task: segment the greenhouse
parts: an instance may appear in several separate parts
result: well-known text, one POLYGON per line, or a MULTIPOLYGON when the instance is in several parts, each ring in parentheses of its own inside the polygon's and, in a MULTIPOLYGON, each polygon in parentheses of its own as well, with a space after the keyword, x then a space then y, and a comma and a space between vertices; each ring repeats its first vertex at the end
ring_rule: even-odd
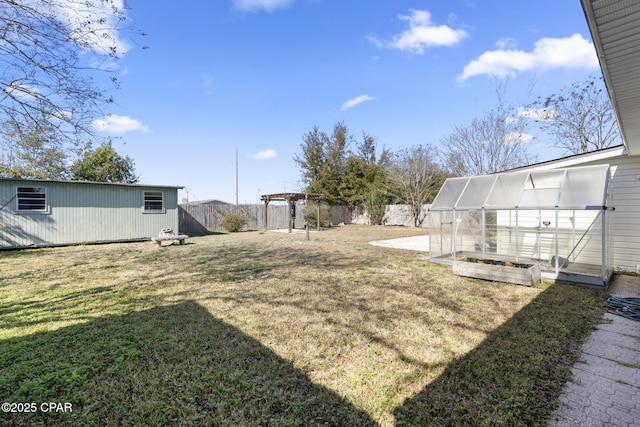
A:
POLYGON ((607 257, 607 226, 608 197, 609 165, 600 165, 550 170, 539 170, 447 179, 429 209, 430 261, 451 264, 460 259, 465 259, 519 262, 528 262, 539 266, 542 277, 605 286, 612 272, 607 257))

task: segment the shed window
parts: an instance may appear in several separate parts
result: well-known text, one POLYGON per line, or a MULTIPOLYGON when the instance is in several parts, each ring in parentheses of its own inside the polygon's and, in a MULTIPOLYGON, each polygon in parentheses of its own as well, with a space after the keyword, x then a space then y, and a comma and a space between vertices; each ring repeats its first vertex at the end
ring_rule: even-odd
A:
POLYGON ((18 211, 46 211, 47 206, 46 191, 44 187, 17 187, 17 205, 18 211))
POLYGON ((163 192, 157 191, 144 191, 144 211, 164 211, 163 196, 163 192))

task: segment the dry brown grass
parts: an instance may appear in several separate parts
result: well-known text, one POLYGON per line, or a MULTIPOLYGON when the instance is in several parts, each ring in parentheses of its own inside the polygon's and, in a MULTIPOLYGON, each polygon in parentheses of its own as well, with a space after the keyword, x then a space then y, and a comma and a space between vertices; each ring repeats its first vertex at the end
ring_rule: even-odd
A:
MULTIPOLYGON (((420 405, 406 406, 407 400, 422 393, 456 361, 460 361, 523 308, 549 290, 549 284, 532 288, 467 279, 452 275, 449 267, 428 263, 425 253, 372 246, 366 242, 426 233, 422 230, 390 227, 345 226, 311 234, 310 242, 301 234, 249 232, 189 238, 187 245, 157 248, 151 242, 44 249, 1 253, 0 339, 14 342, 36 333, 47 333, 110 318, 193 302, 217 321, 263 347, 301 373, 380 425, 395 425, 399 415, 407 424, 418 423, 420 405)), ((279 424, 230 399, 225 403, 237 412, 214 415, 235 424, 279 424)), ((565 298, 582 297, 584 306, 596 308, 587 319, 575 320, 588 330, 597 317, 597 298, 587 291, 571 288, 573 293, 565 298)), ((209 385, 192 380, 189 386, 197 402, 209 385)), ((206 378, 211 357, 208 353, 193 362, 206 378)), ((150 421, 128 406, 121 408, 133 423, 150 421)), ((5 393, 18 379, 5 365, 5 393)), ((570 339, 578 346, 585 333, 566 332, 575 335, 557 344, 564 347, 570 339)), ((172 381, 176 366, 171 365, 157 382, 172 381)), ((187 423, 197 421, 187 409, 176 420, 187 423)), ((102 375, 102 368, 90 369, 85 381, 102 375)), ((95 396, 107 391, 94 384, 90 395, 95 396)), ((497 421, 485 412, 476 419, 497 421)), ((297 424, 298 411, 293 419, 281 424, 297 424)), ((78 384, 76 393, 89 393, 78 384)), ((229 343, 218 341, 213 344, 223 347, 229 343)), ((164 334, 159 325, 153 334, 164 334)), ((200 352, 186 344, 189 352, 200 352)))

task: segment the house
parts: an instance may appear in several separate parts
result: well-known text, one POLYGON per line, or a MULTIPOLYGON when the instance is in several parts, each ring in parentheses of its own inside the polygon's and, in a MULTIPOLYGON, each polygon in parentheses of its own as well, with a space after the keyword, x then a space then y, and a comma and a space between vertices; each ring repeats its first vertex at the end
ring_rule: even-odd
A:
POLYGON ((611 185, 610 192, 615 209, 610 222, 611 238, 610 255, 614 268, 624 271, 640 272, 640 180, 640 3, 635 1, 615 0, 581 0, 582 4, 599 60, 604 79, 619 126, 624 146, 601 154, 600 159, 590 153, 581 156, 579 164, 587 165, 608 163, 611 167, 611 185))
POLYGON ((0 178, 0 249, 22 248, 91 243, 144 240, 158 235, 161 230, 171 228, 178 233, 178 190, 184 187, 55 180, 41 180, 0 178))
POLYGON ((195 206, 218 206, 222 205, 231 206, 231 203, 226 202, 216 199, 209 199, 207 200, 194 201, 186 202, 190 205, 195 206))
POLYGON ((582 5, 600 63, 606 87, 614 108, 624 145, 540 163, 504 172, 495 176, 451 179, 444 184, 430 211, 430 257, 432 261, 450 263, 471 252, 481 257, 508 257, 516 261, 529 259, 540 263, 547 277, 606 286, 611 273, 615 271, 640 273, 640 145, 640 19, 640 2, 625 0, 581 0, 582 5))
POLYGON ((618 122, 624 145, 529 166, 518 170, 540 170, 581 166, 610 165, 609 193, 610 205, 616 209, 610 212, 608 224, 609 246, 607 252, 610 264, 615 270, 640 273, 640 187, 640 2, 621 0, 581 0, 582 5, 596 50, 607 89, 618 122))

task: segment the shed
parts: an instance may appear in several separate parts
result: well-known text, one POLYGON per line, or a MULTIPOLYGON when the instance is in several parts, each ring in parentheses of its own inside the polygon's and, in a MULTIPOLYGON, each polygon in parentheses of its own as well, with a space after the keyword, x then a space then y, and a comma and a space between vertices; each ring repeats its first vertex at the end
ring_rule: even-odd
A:
POLYGON ((171 228, 178 233, 178 190, 182 186, 170 186, 54 180, 41 180, 0 178, 0 249, 39 247, 76 244, 144 240, 158 235, 161 230, 171 228))

